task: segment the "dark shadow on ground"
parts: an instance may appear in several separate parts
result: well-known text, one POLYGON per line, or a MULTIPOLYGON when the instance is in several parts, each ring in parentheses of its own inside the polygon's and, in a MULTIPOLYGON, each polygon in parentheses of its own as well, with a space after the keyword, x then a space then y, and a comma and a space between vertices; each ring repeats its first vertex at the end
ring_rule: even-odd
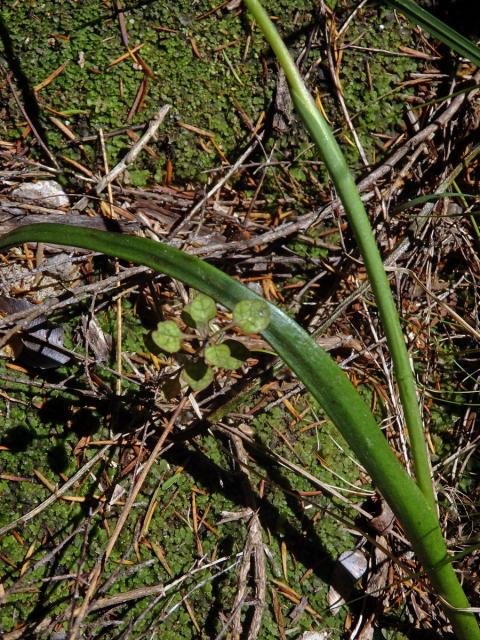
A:
MULTIPOLYGON (((13 43, 6 24, 0 16, 0 39, 3 45, 3 55, 8 67, 7 74, 9 70, 13 75, 14 82, 19 90, 21 95, 22 104, 32 123, 43 140, 46 138, 45 131, 42 124, 40 114, 40 108, 34 91, 31 83, 28 77, 24 72, 19 57, 16 55, 13 43)), ((49 162, 51 158, 46 158, 49 162)))

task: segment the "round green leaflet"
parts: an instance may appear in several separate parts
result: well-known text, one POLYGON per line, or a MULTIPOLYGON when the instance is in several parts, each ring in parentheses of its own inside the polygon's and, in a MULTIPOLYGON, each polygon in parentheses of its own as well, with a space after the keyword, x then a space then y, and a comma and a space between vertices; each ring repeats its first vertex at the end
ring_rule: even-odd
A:
POLYGON ((187 364, 183 370, 181 376, 184 381, 188 384, 193 391, 198 392, 206 388, 212 383, 214 376, 214 371, 202 361, 198 361, 187 364))
POLYGON ((205 361, 212 366, 230 370, 233 370, 241 367, 244 361, 233 354, 230 344, 226 343, 222 343, 217 345, 211 345, 205 349, 205 361))
POLYGON ((196 325, 203 325, 207 323, 215 317, 217 310, 215 302, 212 298, 202 293, 198 293, 189 304, 185 305, 184 310, 192 319, 196 325))
POLYGON ((152 338, 156 345, 168 353, 174 353, 180 350, 181 348, 182 333, 177 325, 174 321, 169 320, 158 323, 156 331, 152 331, 152 338))
POLYGON ((259 333, 266 329, 270 323, 271 313, 268 304, 262 300, 243 300, 235 305, 233 312, 233 321, 246 333, 259 333))

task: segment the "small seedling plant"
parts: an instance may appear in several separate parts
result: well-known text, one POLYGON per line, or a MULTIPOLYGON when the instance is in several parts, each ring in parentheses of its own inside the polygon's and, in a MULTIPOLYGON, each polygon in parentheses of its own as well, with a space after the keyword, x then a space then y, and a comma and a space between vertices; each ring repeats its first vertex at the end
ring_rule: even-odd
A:
POLYGON ((261 300, 246 300, 238 302, 233 309, 232 322, 224 328, 215 328, 213 321, 217 315, 217 306, 213 298, 200 292, 194 292, 190 303, 184 306, 182 316, 184 323, 195 333, 184 333, 176 321, 170 319, 159 322, 156 329, 152 334, 152 339, 159 348, 169 354, 180 353, 183 343, 188 341, 190 358, 183 366, 180 378, 195 392, 202 391, 213 382, 217 370, 233 371, 242 367, 249 356, 249 351, 241 341, 226 336, 228 330, 237 327, 246 334, 257 334, 266 329, 270 321, 270 310, 268 304, 261 300))

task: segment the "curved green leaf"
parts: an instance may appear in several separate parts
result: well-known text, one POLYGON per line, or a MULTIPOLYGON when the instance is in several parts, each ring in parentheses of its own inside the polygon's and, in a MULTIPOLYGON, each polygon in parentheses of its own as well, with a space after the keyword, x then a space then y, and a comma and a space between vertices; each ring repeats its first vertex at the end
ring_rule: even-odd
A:
MULTIPOLYGON (((408 475, 391 449, 368 407, 340 368, 293 319, 268 302, 271 316, 269 325, 262 335, 310 391, 340 431, 387 501, 402 524, 414 549, 429 575, 439 595, 454 607, 469 607, 468 602, 451 565, 435 512, 413 479, 408 475)), ((0 238, 0 249, 32 241, 81 247, 144 265, 173 277, 213 298, 231 310, 242 300, 263 300, 256 293, 208 263, 169 246, 148 239, 59 224, 40 224, 21 227, 0 238)), ((476 621, 472 614, 447 609, 458 637, 474 640, 480 638, 476 621)))
POLYGON ((253 16, 273 50, 285 74, 294 106, 316 145, 332 179, 343 206, 363 259, 374 295, 390 353, 409 437, 409 441, 416 481, 432 507, 435 511, 435 500, 428 454, 422 420, 418 405, 416 385, 397 310, 383 263, 369 219, 344 156, 329 125, 321 113, 306 86, 286 46, 264 8, 258 0, 244 0, 245 5, 253 16))

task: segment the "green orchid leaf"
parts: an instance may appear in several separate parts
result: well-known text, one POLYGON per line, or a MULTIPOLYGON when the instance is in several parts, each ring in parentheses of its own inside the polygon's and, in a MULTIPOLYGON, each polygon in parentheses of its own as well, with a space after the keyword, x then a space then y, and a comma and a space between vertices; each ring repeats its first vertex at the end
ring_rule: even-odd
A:
MULTIPOLYGON (((418 557, 426 569, 433 585, 453 606, 464 608, 470 606, 452 568, 435 511, 415 481, 409 476, 392 450, 366 403, 340 368, 292 318, 273 305, 268 305, 270 312, 270 322, 262 334, 265 339, 305 385, 339 429, 400 521, 418 557)), ((19 227, 0 238, 0 249, 32 241, 65 245, 66 239, 70 245, 85 248, 149 267, 165 273, 210 296, 232 311, 239 302, 249 300, 268 304, 248 288, 208 263, 167 245, 148 239, 60 224, 38 224, 19 227)), ((474 616, 462 612, 457 615, 450 609, 446 609, 459 639, 480 640, 474 616)), ((182 378, 193 388, 192 384, 204 389, 213 379, 213 371, 201 362, 195 372, 190 367, 182 372, 182 378)))

